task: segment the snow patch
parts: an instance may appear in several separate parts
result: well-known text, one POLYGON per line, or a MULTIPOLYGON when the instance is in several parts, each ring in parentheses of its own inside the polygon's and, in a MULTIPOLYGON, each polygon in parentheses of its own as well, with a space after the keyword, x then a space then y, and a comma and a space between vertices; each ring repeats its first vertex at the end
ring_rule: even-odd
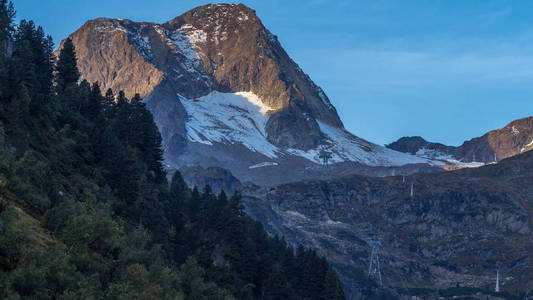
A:
POLYGON ((261 162, 263 163, 259 163, 248 167, 249 169, 253 169, 258 168, 270 166, 276 166, 279 164, 275 162, 261 162))
POLYGON ((170 38, 173 43, 188 60, 191 61, 195 62, 199 60, 199 56, 197 52, 193 49, 193 45, 189 38, 178 31, 177 31, 172 34, 170 38))
POLYGON ((290 215, 295 216, 299 218, 305 219, 309 219, 306 216, 298 212, 290 210, 286 210, 288 211, 285 211, 285 213, 290 215))
POLYGON ((448 159, 453 159, 453 156, 434 149, 421 148, 414 154, 420 157, 435 159, 447 160, 448 159))
POLYGON ((153 63, 153 56, 152 49, 150 41, 148 37, 142 35, 141 31, 143 28, 142 26, 136 31, 131 30, 126 33, 128 33, 128 37, 136 50, 148 61, 152 63, 153 63))
POLYGON ((178 29, 179 32, 186 36, 190 43, 193 47, 197 47, 198 42, 199 43, 205 43, 207 39, 207 35, 203 30, 194 28, 192 25, 188 24, 184 24, 183 26, 178 29))
POLYGON ((439 160, 459 168, 474 168, 481 167, 487 164, 483 162, 463 162, 457 159, 453 156, 434 149, 420 148, 415 154, 420 157, 427 158, 435 160, 439 160))
POLYGON ((522 153, 529 150, 531 150, 527 148, 533 147, 533 139, 530 143, 522 147, 520 152, 522 153))
POLYGON ((270 108, 261 103, 260 98, 250 92, 228 93, 212 92, 207 95, 194 100, 186 99, 180 99, 189 116, 186 126, 188 137, 190 141, 211 145, 215 142, 224 143, 240 143, 254 152, 258 152, 268 157, 273 158, 277 157, 276 153, 279 149, 267 141, 265 129, 269 117, 266 113, 270 108))
MULTIPOLYGON (((197 99, 187 99, 179 97, 189 116, 186 125, 187 134, 190 141, 209 145, 216 143, 231 144, 241 144, 251 150, 272 159, 278 158, 285 155, 295 155, 319 164, 322 162, 319 155, 325 145, 332 154, 331 163, 351 161, 373 166, 395 166, 420 163, 437 165, 445 163, 402 153, 370 143, 355 136, 343 129, 331 126, 322 122, 318 121, 322 133, 327 137, 325 144, 313 149, 305 151, 300 149, 283 149, 279 148, 268 141, 266 131, 266 125, 269 119, 269 113, 272 109, 263 103, 259 97, 251 92, 223 93, 216 91, 197 99)), ((249 167, 253 168, 266 166, 266 163, 261 163, 249 167)))
MULTIPOLYGON (((330 160, 331 163, 346 161, 352 161, 374 166, 380 165, 387 166, 393 166, 422 163, 439 164, 430 160, 399 152, 370 143, 353 135, 345 130, 331 126, 320 121, 317 121, 323 134, 328 137, 328 151, 330 151, 332 156, 330 160)), ((321 150, 319 146, 318 148, 305 151, 297 149, 288 149, 287 151, 292 154, 306 158, 316 163, 322 162, 319 156, 321 150)))
MULTIPOLYGON (((168 45, 172 52, 176 54, 176 58, 181 68, 186 71, 186 75, 195 80, 203 80, 209 82, 209 78, 204 70, 198 52, 194 49, 197 48, 196 43, 200 42, 205 38, 205 34, 200 33, 200 31, 192 29, 192 26, 183 25, 180 29, 170 32, 161 26, 159 25, 154 25, 154 29, 158 34, 163 42, 168 45)), ((184 76, 183 71, 178 68, 173 68, 172 71, 174 78, 178 79, 184 76)))
POLYGON ((477 168, 486 165, 486 163, 482 162, 464 162, 454 159, 450 159, 452 158, 444 160, 446 161, 446 162, 459 168, 477 168))

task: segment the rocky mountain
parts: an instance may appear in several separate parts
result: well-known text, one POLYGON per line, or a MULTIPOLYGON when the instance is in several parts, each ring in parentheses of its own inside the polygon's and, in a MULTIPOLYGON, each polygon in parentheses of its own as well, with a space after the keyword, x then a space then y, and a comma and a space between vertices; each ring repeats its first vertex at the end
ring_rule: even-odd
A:
POLYGON ((284 235, 290 243, 300 243, 317 249, 333 263, 340 274, 347 292, 354 300, 363 295, 379 293, 389 295, 382 299, 421 297, 415 299, 445 299, 438 298, 469 295, 471 299, 487 299, 490 295, 503 297, 490 299, 523 299, 519 295, 533 288, 533 194, 533 150, 493 164, 481 167, 440 173, 378 178, 359 176, 350 176, 335 180, 293 183, 259 190, 255 187, 247 190, 246 206, 249 213, 264 224, 271 233, 284 235), (372 240, 381 240, 380 261, 384 286, 379 286, 375 277, 368 278, 368 271, 372 240), (494 294, 495 274, 499 268, 503 289, 501 294, 494 294), (505 291, 514 293, 514 298, 505 291))
POLYGON ((168 22, 161 24, 115 19, 101 18, 89 21, 70 36, 77 50, 78 63, 82 77, 91 82, 99 82, 104 89, 124 90, 127 97, 137 93, 142 95, 154 116, 162 134, 166 160, 170 168, 181 168, 191 165, 206 167, 222 167, 230 170, 240 179, 274 183, 292 181, 301 178, 300 174, 322 162, 320 154, 324 149, 331 154, 330 163, 353 162, 368 166, 390 166, 438 164, 419 157, 408 155, 368 142, 346 131, 335 109, 322 89, 316 85, 286 53, 275 35, 266 29, 253 10, 243 5, 219 4, 198 7, 168 22), (262 172, 256 172, 256 168, 269 168, 274 175, 265 179, 262 172))
POLYGON ((503 128, 491 131, 480 137, 474 138, 457 147, 444 145, 439 143, 428 142, 421 137, 402 137, 397 141, 385 146, 391 149, 402 152, 428 158, 459 161, 467 163, 475 162, 484 163, 489 163, 498 161, 533 149, 533 116, 521 119, 515 120, 508 124, 503 128))

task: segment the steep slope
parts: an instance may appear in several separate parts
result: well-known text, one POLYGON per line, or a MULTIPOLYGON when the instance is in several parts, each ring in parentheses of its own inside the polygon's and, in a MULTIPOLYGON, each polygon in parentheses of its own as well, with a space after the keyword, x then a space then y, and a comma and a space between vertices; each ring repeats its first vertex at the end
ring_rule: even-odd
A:
POLYGON ((405 178, 399 177, 376 178, 353 176, 331 181, 313 181, 289 184, 263 190, 260 194, 250 190, 246 202, 248 212, 265 224, 270 232, 285 235, 288 241, 302 243, 319 250, 335 265, 351 295, 359 295, 372 286, 377 290, 377 285, 370 284, 367 275, 371 247, 368 243, 376 237, 382 239, 381 258, 384 286, 391 294, 418 295, 425 299, 436 299, 438 295, 490 294, 493 289, 495 272, 498 268, 502 277, 503 291, 516 294, 528 291, 533 285, 533 244, 533 190, 531 186, 533 179, 533 150, 492 165, 437 174, 413 175, 405 178))
POLYGON ((430 158, 453 160, 465 162, 472 162, 489 163, 498 161, 533 149, 533 116, 521 119, 515 120, 500 129, 493 130, 480 137, 474 138, 457 147, 448 146, 438 143, 432 143, 427 141, 420 137, 402 137, 397 141, 385 146, 391 149, 402 152, 430 158))
POLYGON ((188 164, 228 168, 240 178, 247 180, 252 177, 249 167, 266 162, 286 166, 279 173, 304 169, 320 163, 319 151, 326 147, 332 155, 331 162, 356 162, 371 166, 398 166, 408 164, 427 164, 428 160, 390 150, 359 138, 346 131, 334 108, 327 97, 285 52, 276 37, 265 28, 253 10, 243 5, 219 4, 198 7, 164 24, 138 23, 132 21, 100 18, 88 22, 70 36, 76 46, 82 76, 90 81, 98 81, 104 88, 123 89, 128 97, 138 92, 144 97, 162 133, 166 159, 170 167, 182 167, 188 164))

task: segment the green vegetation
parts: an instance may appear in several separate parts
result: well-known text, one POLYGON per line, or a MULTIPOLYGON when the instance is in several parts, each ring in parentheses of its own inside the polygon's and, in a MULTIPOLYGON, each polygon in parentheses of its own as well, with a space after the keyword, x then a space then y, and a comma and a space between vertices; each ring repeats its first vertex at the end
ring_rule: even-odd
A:
POLYGON ((14 12, 10 3, 0 0, 0 114, 0 299, 7 299, 344 299, 338 278, 325 260, 312 251, 299 248, 295 251, 280 238, 268 236, 260 224, 245 215, 238 194, 231 196, 213 194, 208 187, 201 192, 187 187, 178 172, 169 186, 162 165, 161 138, 152 118, 138 95, 128 100, 122 91, 115 96, 109 89, 103 96, 97 83, 79 82, 75 50, 70 40, 66 40, 55 63, 52 59, 53 42, 32 21, 23 21, 17 26, 12 26, 14 12), (4 41, 12 41, 13 53, 7 53, 4 41))

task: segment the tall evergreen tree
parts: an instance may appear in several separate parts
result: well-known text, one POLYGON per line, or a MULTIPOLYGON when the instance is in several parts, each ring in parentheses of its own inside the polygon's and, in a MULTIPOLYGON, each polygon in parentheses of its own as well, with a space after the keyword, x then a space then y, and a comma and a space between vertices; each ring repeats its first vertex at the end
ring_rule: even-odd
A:
POLYGON ((189 198, 190 196, 190 191, 181 174, 178 170, 176 171, 175 171, 172 178, 169 193, 170 191, 170 196, 177 201, 183 201, 189 198))
POLYGON ((12 2, 7 0, 0 0, 0 53, 4 53, 7 49, 8 43, 9 45, 9 40, 13 31, 13 20, 15 16, 15 11, 12 2))
POLYGON ((68 86, 72 84, 76 84, 80 78, 80 74, 77 65, 75 48, 73 43, 71 39, 67 38, 64 43, 60 51, 56 67, 56 90, 58 94, 63 93, 68 86))
POLYGON ((108 107, 112 106, 115 102, 115 97, 112 89, 110 87, 106 92, 104 96, 103 101, 104 106, 108 106, 108 107))
POLYGON ((117 105, 121 106, 122 105, 126 104, 128 101, 125 95, 124 91, 119 91, 119 93, 116 100, 117 105))
POLYGON ((88 99, 87 110, 87 117, 92 120, 95 120, 101 111, 104 97, 102 95, 98 82, 94 82, 91 87, 91 91, 88 99))

